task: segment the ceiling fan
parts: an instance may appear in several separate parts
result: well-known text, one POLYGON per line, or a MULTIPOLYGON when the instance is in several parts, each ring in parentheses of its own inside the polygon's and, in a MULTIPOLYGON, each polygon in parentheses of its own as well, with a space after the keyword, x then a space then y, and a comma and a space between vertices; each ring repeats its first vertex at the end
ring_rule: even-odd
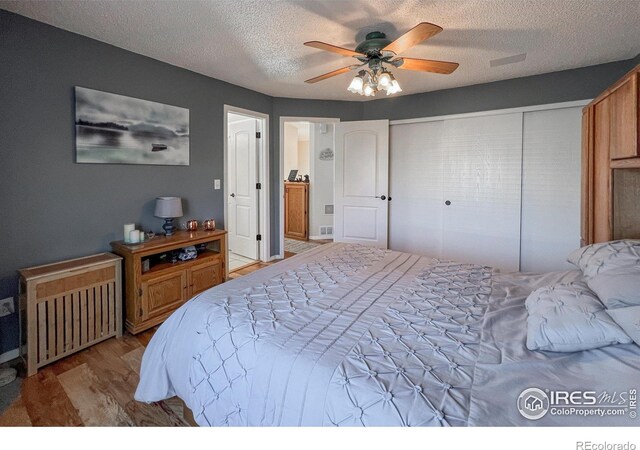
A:
POLYGON ((375 31, 367 34, 364 41, 358 44, 355 50, 352 50, 318 41, 305 42, 303 45, 355 58, 361 63, 352 65, 306 80, 305 83, 315 83, 362 67, 347 89, 354 93, 367 96, 374 96, 377 91, 384 90, 389 95, 402 91, 399 84, 385 65, 407 70, 449 74, 456 70, 459 63, 402 57, 399 54, 442 31, 441 27, 423 21, 394 41, 389 40, 383 32, 375 31))

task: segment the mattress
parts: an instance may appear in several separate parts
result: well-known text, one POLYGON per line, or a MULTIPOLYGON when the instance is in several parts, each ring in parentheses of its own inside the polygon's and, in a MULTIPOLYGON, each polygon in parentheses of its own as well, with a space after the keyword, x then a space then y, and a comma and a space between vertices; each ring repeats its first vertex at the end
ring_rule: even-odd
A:
POLYGON ((138 401, 152 402, 178 395, 193 412, 197 423, 204 426, 434 426, 532 425, 635 425, 635 421, 627 415, 596 417, 547 415, 539 420, 530 420, 518 412, 518 396, 529 387, 552 390, 560 388, 629 391, 640 377, 640 347, 631 344, 563 355, 526 351, 526 295, 537 287, 552 282, 579 279, 579 271, 539 275, 500 275, 488 267, 443 261, 417 255, 349 244, 328 244, 201 293, 179 308, 156 332, 144 354, 139 385, 135 396, 138 401))

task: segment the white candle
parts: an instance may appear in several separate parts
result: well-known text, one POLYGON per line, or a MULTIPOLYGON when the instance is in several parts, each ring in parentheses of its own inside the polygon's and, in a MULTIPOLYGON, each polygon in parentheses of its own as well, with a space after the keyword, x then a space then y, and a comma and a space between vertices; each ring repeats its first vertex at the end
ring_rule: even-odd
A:
POLYGON ((134 229, 135 230, 131 230, 129 236, 129 243, 138 243, 140 235, 139 236, 139 231, 134 229))
POLYGON ((125 224, 124 227, 124 240, 126 243, 130 242, 130 234, 135 228, 135 224, 125 224))

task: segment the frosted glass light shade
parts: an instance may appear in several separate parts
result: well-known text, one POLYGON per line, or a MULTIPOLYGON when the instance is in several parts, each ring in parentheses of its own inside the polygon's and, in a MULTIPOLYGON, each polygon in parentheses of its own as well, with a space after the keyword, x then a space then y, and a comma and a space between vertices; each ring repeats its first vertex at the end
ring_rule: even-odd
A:
POLYGON ((374 94, 374 89, 367 83, 365 86, 363 91, 365 96, 373 96, 374 94))
POLYGON ((378 83, 380 87, 386 90, 391 84, 392 80, 392 79, 389 73, 385 72, 383 72, 378 78, 378 83))
POLYGON ((174 218, 183 217, 182 202, 180 197, 157 197, 156 200, 155 211, 154 216, 161 218, 174 218))
POLYGON ((361 76, 357 76, 355 77, 354 77, 350 84, 348 88, 349 91, 355 93, 362 93, 363 84, 364 82, 362 77, 361 76))

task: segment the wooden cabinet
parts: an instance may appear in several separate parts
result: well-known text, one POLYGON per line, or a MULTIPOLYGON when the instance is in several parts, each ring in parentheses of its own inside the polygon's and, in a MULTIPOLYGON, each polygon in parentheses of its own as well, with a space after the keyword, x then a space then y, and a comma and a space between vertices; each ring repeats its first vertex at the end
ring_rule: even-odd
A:
POLYGON ((309 184, 301 182, 285 182, 285 224, 284 231, 285 237, 307 240, 309 235, 308 228, 308 210, 309 184))
POLYGON ((628 77, 607 97, 610 102, 610 123, 611 127, 610 142, 610 153, 611 159, 619 159, 630 158, 639 156, 638 149, 638 91, 637 74, 633 74, 632 76, 628 77))
POLYGON ((161 236, 139 244, 128 245, 121 241, 111 242, 112 250, 124 258, 126 329, 133 334, 139 333, 162 322, 181 305, 195 295, 223 282, 226 278, 226 231, 204 231, 190 232, 180 231, 169 237, 161 236), (171 254, 189 246, 195 246, 198 250, 198 257, 192 260, 171 262, 171 254))
POLYGON ((606 90, 589 104, 583 111, 582 155, 582 245, 622 238, 639 237, 636 232, 639 228, 632 223, 634 218, 640 218, 640 203, 635 195, 640 189, 640 178, 637 174, 640 169, 640 121, 638 82, 640 66, 637 66, 620 80, 606 90))

